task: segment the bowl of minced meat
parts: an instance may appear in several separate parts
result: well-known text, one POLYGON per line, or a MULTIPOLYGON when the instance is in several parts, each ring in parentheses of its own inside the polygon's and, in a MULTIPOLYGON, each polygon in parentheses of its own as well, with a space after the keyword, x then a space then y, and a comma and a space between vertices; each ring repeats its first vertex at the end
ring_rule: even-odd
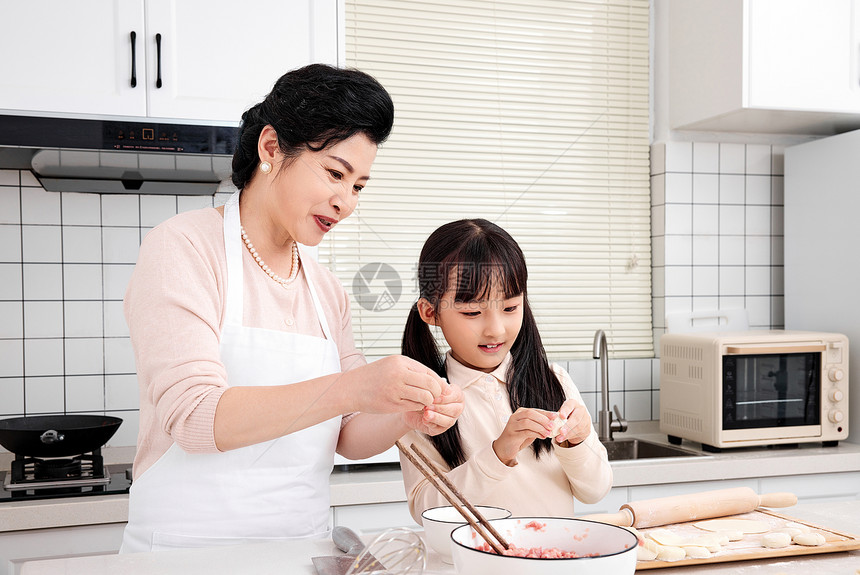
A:
POLYGON ((488 521, 510 546, 502 555, 498 553, 469 525, 458 527, 451 533, 453 562, 458 573, 465 575, 618 575, 633 574, 636 567, 638 539, 632 531, 617 526, 581 519, 541 517, 513 517, 488 521))

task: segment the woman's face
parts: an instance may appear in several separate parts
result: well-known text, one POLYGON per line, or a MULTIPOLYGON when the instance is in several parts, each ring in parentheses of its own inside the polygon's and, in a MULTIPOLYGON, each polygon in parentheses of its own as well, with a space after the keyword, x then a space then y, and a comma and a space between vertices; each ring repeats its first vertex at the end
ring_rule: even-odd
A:
POLYGON ((435 324, 440 327, 455 359, 467 367, 489 373, 498 367, 511 349, 521 329, 523 321, 523 294, 510 298, 505 298, 504 293, 495 290, 485 299, 469 302, 457 302, 454 298, 454 289, 450 289, 440 301, 438 307, 433 313, 435 317, 435 324))
POLYGON ((291 238, 302 244, 310 246, 318 245, 324 237, 337 223, 350 215, 356 207, 360 191, 369 180, 371 167, 377 153, 377 146, 363 134, 357 134, 317 152, 306 150, 280 170, 274 169, 268 197, 271 215, 291 238))

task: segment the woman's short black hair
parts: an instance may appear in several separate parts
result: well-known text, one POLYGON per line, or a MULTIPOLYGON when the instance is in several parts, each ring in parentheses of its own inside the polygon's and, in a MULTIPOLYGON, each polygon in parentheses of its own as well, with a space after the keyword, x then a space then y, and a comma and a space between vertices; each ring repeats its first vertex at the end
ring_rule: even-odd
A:
POLYGON ((339 68, 324 64, 312 64, 288 72, 278 79, 272 90, 263 101, 247 110, 242 117, 237 145, 232 162, 232 181, 240 190, 249 182, 259 162, 258 147, 259 136, 266 125, 271 125, 277 134, 280 149, 287 159, 295 158, 306 149, 317 151, 350 137, 357 133, 363 133, 376 145, 383 143, 389 136, 394 121, 394 109, 391 97, 382 85, 371 76, 358 70, 339 68))

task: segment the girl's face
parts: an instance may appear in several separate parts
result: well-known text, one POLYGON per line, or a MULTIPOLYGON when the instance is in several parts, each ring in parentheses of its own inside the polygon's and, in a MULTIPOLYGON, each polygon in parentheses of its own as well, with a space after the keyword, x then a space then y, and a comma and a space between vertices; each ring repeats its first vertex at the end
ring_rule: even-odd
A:
POLYGON ((440 327, 455 359, 467 367, 489 373, 498 367, 511 349, 521 329, 523 321, 523 294, 506 299, 503 291, 493 290, 487 298, 479 301, 459 302, 454 300, 455 290, 451 288, 439 302, 438 309, 434 309, 427 300, 419 300, 419 312, 426 323, 440 327))
POLYGON ((310 246, 318 245, 329 230, 352 213, 357 204, 360 190, 365 186, 370 176, 370 170, 377 153, 377 146, 360 133, 317 152, 307 150, 280 170, 275 168, 267 196, 268 212, 285 234, 300 243, 310 246))

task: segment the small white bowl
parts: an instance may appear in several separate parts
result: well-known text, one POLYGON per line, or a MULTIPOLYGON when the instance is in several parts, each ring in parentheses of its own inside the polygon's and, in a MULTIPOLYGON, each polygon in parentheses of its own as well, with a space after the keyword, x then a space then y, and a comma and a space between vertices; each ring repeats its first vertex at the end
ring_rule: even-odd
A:
MULTIPOLYGON (((422 514, 422 524, 424 528, 426 543, 441 556, 444 563, 452 564, 451 533, 455 528, 469 524, 452 505, 427 509, 422 514)), ((505 509, 497 507, 476 505, 477 510, 487 519, 499 519, 511 517, 512 513, 505 509)))
POLYGON ((514 517, 506 519, 493 520, 489 523, 510 543, 519 548, 552 548, 578 553, 578 558, 533 558, 499 555, 491 551, 477 550, 486 543, 468 524, 455 529, 451 534, 454 565, 458 574, 470 575, 633 575, 636 568, 638 539, 631 531, 613 525, 573 518, 514 517))

